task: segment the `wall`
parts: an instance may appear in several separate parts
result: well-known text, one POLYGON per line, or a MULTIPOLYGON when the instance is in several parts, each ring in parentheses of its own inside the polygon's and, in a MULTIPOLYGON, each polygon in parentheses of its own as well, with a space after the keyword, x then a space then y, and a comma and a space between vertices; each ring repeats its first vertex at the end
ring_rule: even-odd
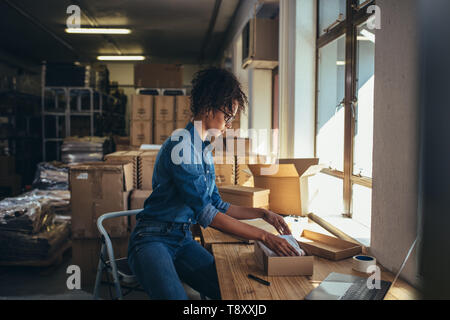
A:
MULTIPOLYGON (((416 9, 416 0, 376 0, 381 9, 382 22, 381 29, 376 31, 374 130, 372 211, 371 252, 383 266, 394 271, 398 270, 416 236, 417 230, 418 180, 418 153, 419 149, 418 124, 418 63, 416 9)), ((417 255, 415 249, 400 277, 414 285, 419 284, 416 277, 417 265, 417 255)))

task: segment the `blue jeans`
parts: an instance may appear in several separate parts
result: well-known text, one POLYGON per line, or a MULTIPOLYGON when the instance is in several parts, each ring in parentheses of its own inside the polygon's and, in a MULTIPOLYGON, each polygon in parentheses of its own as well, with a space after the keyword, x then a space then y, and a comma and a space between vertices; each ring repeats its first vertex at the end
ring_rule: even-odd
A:
POLYGON ((220 299, 220 293, 214 259, 211 254, 193 239, 189 228, 190 224, 163 222, 140 220, 131 234, 128 249, 128 259, 130 267, 138 281, 152 299, 165 300, 184 300, 188 299, 181 282, 183 281, 199 292, 212 299, 220 299))

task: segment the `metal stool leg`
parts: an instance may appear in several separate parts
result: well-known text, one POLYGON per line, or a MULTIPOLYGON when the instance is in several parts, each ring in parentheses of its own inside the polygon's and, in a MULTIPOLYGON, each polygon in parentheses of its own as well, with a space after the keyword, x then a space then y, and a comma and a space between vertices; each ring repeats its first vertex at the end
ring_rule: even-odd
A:
POLYGON ((104 257, 106 253, 106 247, 104 243, 102 243, 99 260, 96 278, 94 290, 94 300, 98 300, 99 298, 99 293, 102 275, 103 275, 103 272, 106 267, 106 266, 103 261, 102 257, 104 257))

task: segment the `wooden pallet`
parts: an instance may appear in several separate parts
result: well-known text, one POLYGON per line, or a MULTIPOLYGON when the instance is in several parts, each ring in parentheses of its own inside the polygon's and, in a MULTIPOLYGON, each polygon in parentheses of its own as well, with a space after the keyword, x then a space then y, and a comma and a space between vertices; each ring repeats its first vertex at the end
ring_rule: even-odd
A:
POLYGON ((39 260, 35 260, 13 261, 0 261, 0 266, 25 266, 42 267, 46 267, 54 265, 59 265, 63 259, 63 255, 66 251, 72 247, 72 242, 69 240, 60 248, 56 251, 49 257, 47 259, 39 260))

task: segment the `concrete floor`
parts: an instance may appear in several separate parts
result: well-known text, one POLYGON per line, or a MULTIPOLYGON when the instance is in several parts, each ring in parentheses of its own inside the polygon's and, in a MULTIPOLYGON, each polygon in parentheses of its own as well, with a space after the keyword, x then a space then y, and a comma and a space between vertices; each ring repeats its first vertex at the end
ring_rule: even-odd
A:
MULTIPOLYGON (((93 298, 92 293, 94 288, 83 288, 80 290, 69 290, 65 284, 69 275, 66 272, 67 266, 71 265, 71 253, 69 249, 64 255, 62 263, 56 266, 46 267, 0 267, 0 300, 11 299, 42 300, 89 300, 93 298)), ((149 300, 147 293, 135 291, 124 297, 125 300, 149 300)), ((199 293, 188 286, 184 285, 189 299, 196 300, 200 299, 199 293)), ((102 285, 100 296, 103 299, 110 299, 109 291, 107 285, 102 285)))

